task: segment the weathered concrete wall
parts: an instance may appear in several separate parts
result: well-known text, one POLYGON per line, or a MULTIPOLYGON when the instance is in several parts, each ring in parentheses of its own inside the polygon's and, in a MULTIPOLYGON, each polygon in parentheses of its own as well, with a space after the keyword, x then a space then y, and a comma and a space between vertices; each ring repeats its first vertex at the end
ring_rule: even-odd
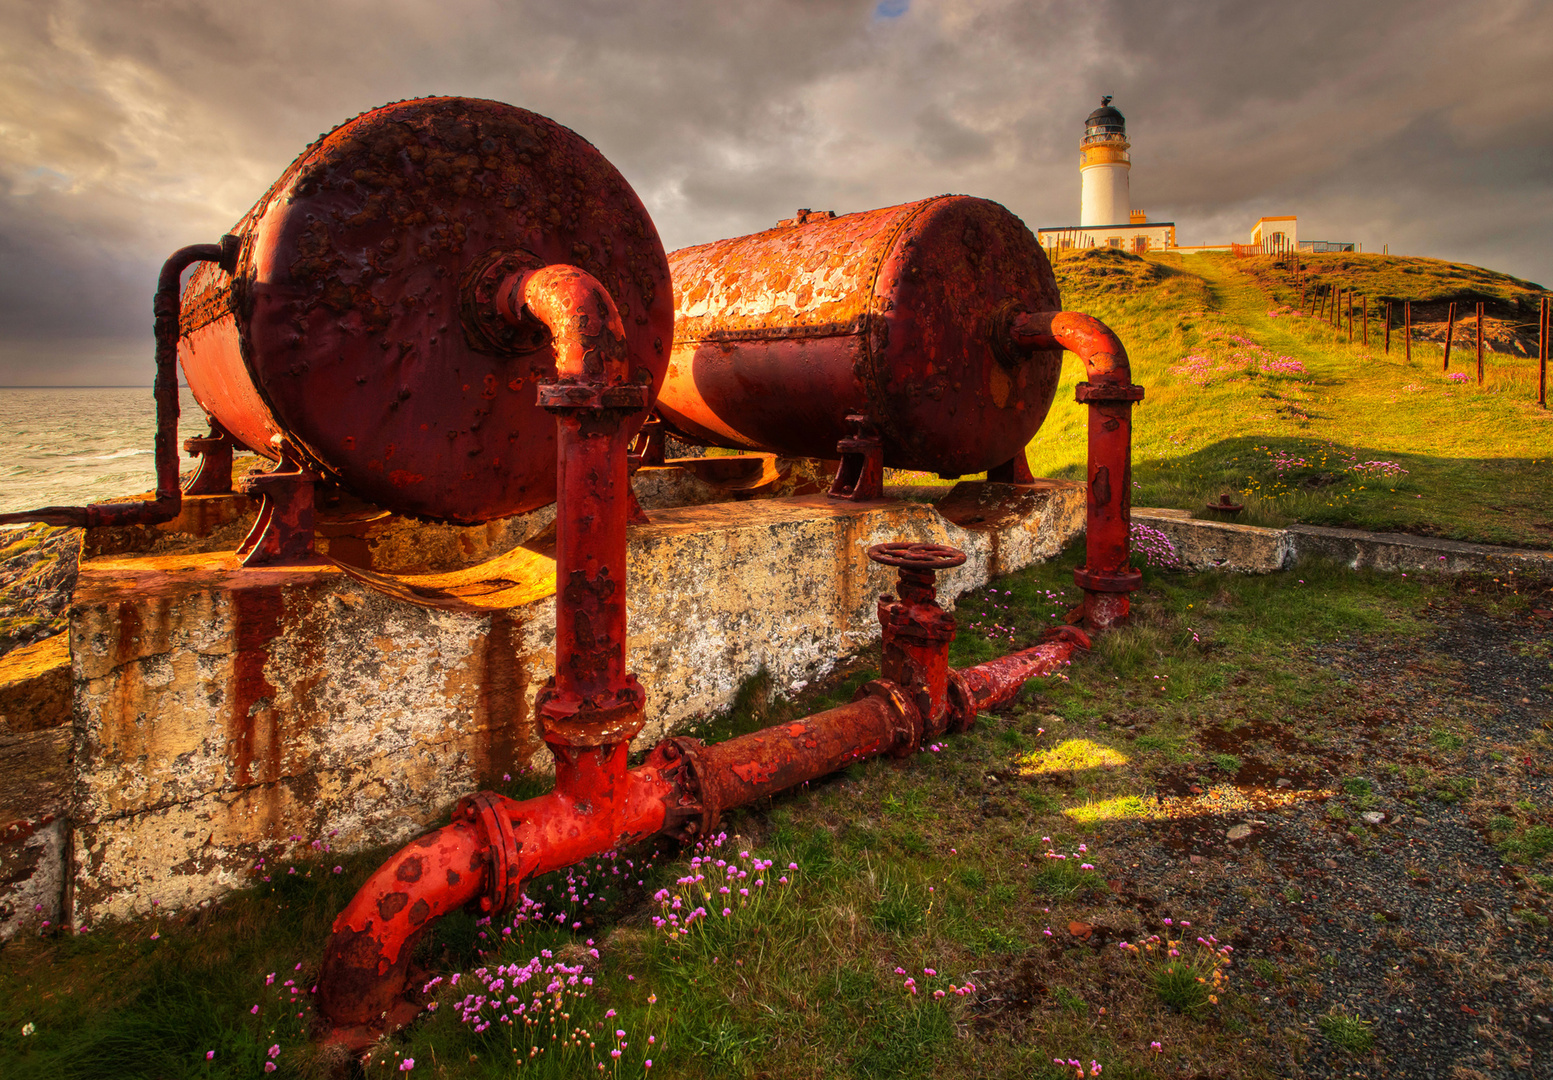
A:
POLYGON ((242 569, 230 554, 89 562, 82 567, 71 624, 77 734, 74 891, 76 919, 147 910, 153 898, 172 908, 204 898, 244 880, 247 866, 286 835, 320 836, 334 828, 358 846, 395 839, 420 826, 477 781, 525 762, 535 750, 526 694, 543 664, 537 646, 554 620, 548 605, 478 617, 405 604, 371 590, 330 564, 287 569, 242 569))
POLYGON ((25 925, 61 921, 64 894, 66 823, 73 780, 70 663, 66 635, 61 634, 14 650, 0 660, 0 940, 9 939, 25 925))
POLYGON ((1378 533, 1359 530, 1295 524, 1287 530, 1299 557, 1316 556, 1345 562, 1354 567, 1382 570, 1500 573, 1508 570, 1553 577, 1553 553, 1464 542, 1431 537, 1378 533))
MULTIPOLYGON (((247 882, 255 860, 290 835, 333 837, 340 850, 409 838, 461 795, 529 760, 546 765, 529 711, 532 695, 552 668, 554 605, 541 588, 513 609, 426 607, 387 596, 333 565, 243 570, 229 554, 91 561, 82 567, 71 624, 75 695, 77 802, 73 816, 73 918, 78 921, 195 903, 247 882)), ((899 538, 949 543, 967 550, 967 564, 944 576, 945 599, 1058 551, 1083 527, 1084 495, 1081 485, 1050 483, 1035 490, 964 484, 937 508, 920 502, 840 503, 819 496, 660 510, 630 534, 630 662, 649 693, 645 744, 695 716, 725 708, 743 680, 765 667, 785 693, 800 689, 876 639, 875 597, 892 586, 893 573, 866 560, 866 546, 899 538)))
POLYGON ((1266 573, 1278 571, 1291 564, 1295 555, 1287 530, 1241 525, 1230 521, 1193 519, 1187 511, 1143 508, 1133 508, 1133 522, 1160 530, 1169 538, 1176 549, 1184 568, 1192 570, 1226 570, 1245 573, 1266 573))
POLYGON ((1495 573, 1511 571, 1547 576, 1553 575, 1553 553, 1488 545, 1422 536, 1298 524, 1283 528, 1249 526, 1226 521, 1194 519, 1187 510, 1133 508, 1133 522, 1158 529, 1171 540, 1185 569, 1268 573, 1290 568, 1303 559, 1320 558, 1346 563, 1353 567, 1379 570, 1495 573))

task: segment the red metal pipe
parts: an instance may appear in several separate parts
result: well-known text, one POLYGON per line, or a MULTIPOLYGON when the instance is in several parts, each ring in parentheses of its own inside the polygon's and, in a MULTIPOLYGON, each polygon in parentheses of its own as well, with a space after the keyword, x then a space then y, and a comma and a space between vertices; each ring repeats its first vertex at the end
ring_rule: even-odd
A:
POLYGON ((156 375, 153 392, 157 408, 157 429, 154 442, 157 477, 156 498, 134 502, 45 507, 0 515, 0 525, 37 522, 58 526, 87 528, 167 522, 179 514, 182 496, 179 479, 177 347, 180 334, 180 285, 182 272, 197 262, 215 262, 230 273, 236 262, 237 237, 225 236, 219 244, 191 245, 178 250, 162 265, 153 302, 156 375))
POLYGON ((557 417, 557 613, 555 677, 535 701, 544 736, 550 745, 589 747, 628 742, 640 730, 645 694, 634 675, 625 670, 626 612, 626 530, 629 503, 628 450, 638 424, 625 424, 626 416, 649 408, 651 373, 646 367, 632 372, 624 329, 613 299, 598 281, 575 267, 553 266, 513 275, 497 290, 497 310, 515 326, 529 315, 546 325, 554 336, 558 378, 540 388, 539 403, 557 417))
MULTIPOLYGON (((640 767, 626 771, 626 741, 591 748, 551 744, 558 772, 553 791, 521 804, 487 791, 462 799, 450 825, 405 847, 372 876, 336 921, 319 981, 320 1012, 332 1024, 324 1038, 360 1050, 384 1031, 410 1021, 421 1006, 404 993, 415 943, 437 917, 465 903, 494 914, 514 903, 528 879, 664 831, 690 837, 709 834, 723 813, 882 754, 904 758, 919 750, 931 733, 917 704, 921 689, 879 679, 864 687, 854 702, 708 747, 692 738, 672 738, 658 744, 640 767)), ((1089 638, 1070 627, 1052 631, 1059 640, 961 672, 945 669, 949 686, 964 694, 963 707, 950 689, 951 712, 965 712, 955 729, 968 727, 978 710, 1009 700, 1030 677, 1057 671, 1089 638)), ((937 647, 946 658, 953 620, 948 633, 937 647)))
MULTIPOLYGON (((1030 675, 1055 670, 1072 652, 1071 642, 1056 643, 958 674, 946 666, 954 619, 935 604, 933 571, 965 561, 963 553, 930 545, 881 545, 869 555, 902 568, 901 598, 881 598, 880 615, 894 648, 885 665, 907 684, 883 678, 867 685, 853 703, 710 747, 688 737, 665 740, 636 769, 626 770, 630 739, 640 730, 644 693, 625 667, 625 599, 628 427, 622 420, 648 404, 650 373, 630 371, 619 316, 600 283, 570 267, 514 274, 497 290, 497 311, 510 323, 536 318, 553 332, 558 363, 558 380, 540 387, 540 403, 557 416, 559 436, 556 675, 535 702, 541 732, 556 761, 556 784, 549 794, 520 804, 488 791, 462 799, 449 826, 409 844, 373 875, 335 922, 319 980, 320 1013, 330 1025, 323 1038, 359 1049, 420 1010, 404 993, 415 943, 438 916, 467 903, 493 915, 513 904, 527 879, 666 830, 689 836, 708 833, 723 812, 880 754, 906 756, 920 749, 925 735, 969 726, 977 709, 1008 699, 1030 675)), ((1080 343, 1098 381, 1127 389, 1125 357, 1080 343)))
POLYGON ((1074 312, 1024 312, 1014 316, 1009 333, 1016 344, 1027 349, 1062 348, 1074 353, 1084 364, 1089 379, 1076 387, 1076 401, 1090 405, 1088 428, 1088 508, 1085 565, 1074 570, 1075 581, 1085 592, 1084 623, 1091 631, 1102 630, 1125 620, 1129 609, 1128 594, 1141 584, 1141 573, 1131 567, 1129 546, 1131 473, 1130 445, 1132 405, 1143 398, 1143 388, 1132 384, 1128 356, 1118 337, 1097 318, 1074 312))
POLYGON ((1091 643, 1086 634, 1065 626, 1051 635, 1054 639, 1029 649, 990 661, 960 673, 965 680, 975 712, 990 709, 1013 698, 1029 679, 1056 673, 1069 664, 1075 649, 1088 649, 1091 643))
POLYGON ((498 913, 516 901, 524 882, 535 876, 568 866, 586 857, 635 842, 689 817, 695 809, 683 807, 684 794, 674 777, 681 767, 656 750, 642 766, 626 772, 627 743, 604 747, 557 750, 557 782, 551 793, 521 803, 487 791, 461 799, 451 824, 409 843, 372 875, 335 920, 319 977, 319 1009, 330 1025, 324 1040, 362 1048, 383 1032, 406 1023, 420 1011, 419 1004, 403 996, 416 943, 440 916, 469 904, 486 913, 498 913))
POLYGON ((554 266, 511 274, 497 288, 493 302, 500 317, 516 327, 537 320, 553 337, 558 377, 540 387, 539 403, 558 418, 557 626, 555 675, 535 699, 541 734, 555 757, 556 785, 549 795, 520 804, 491 792, 463 799, 451 825, 409 845, 370 878, 335 923, 320 977, 320 1009, 331 1025, 327 1039, 359 1047, 419 1008, 402 997, 413 944, 436 917, 477 898, 489 913, 505 909, 528 878, 655 833, 685 817, 682 789, 664 780, 661 755, 628 774, 629 742, 641 728, 644 691, 625 667, 626 595, 627 450, 636 426, 625 421, 650 405, 651 370, 633 370, 622 323, 613 299, 597 280, 575 267, 554 266))

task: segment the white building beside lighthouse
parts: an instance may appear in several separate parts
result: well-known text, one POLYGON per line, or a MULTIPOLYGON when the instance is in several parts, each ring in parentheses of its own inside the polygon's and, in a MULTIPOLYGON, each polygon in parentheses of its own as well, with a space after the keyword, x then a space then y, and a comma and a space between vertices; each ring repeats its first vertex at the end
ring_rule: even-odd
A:
POLYGON ((1110 104, 1112 97, 1104 96, 1099 107, 1087 117, 1080 147, 1080 224, 1039 229, 1036 236, 1044 246, 1057 249, 1111 247, 1138 253, 1176 247, 1174 222, 1148 222, 1145 213, 1131 209, 1129 144, 1123 115, 1110 104))

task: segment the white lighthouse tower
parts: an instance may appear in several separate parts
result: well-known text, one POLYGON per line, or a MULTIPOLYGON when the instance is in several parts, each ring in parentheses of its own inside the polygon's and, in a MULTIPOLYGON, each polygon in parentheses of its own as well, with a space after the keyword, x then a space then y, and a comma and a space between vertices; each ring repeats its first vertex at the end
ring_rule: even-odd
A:
POLYGON ((1111 96, 1102 97, 1101 106, 1087 117, 1081 148, 1081 189, 1080 226, 1084 228, 1126 225, 1132 222, 1129 180, 1130 166, 1124 116, 1110 105, 1111 96))

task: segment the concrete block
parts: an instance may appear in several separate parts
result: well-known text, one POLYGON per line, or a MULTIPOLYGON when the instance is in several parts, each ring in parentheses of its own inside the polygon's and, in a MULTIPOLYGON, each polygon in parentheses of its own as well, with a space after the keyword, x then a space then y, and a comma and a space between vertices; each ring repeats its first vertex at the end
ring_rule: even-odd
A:
POLYGON ((38 731, 69 724, 72 715, 69 640, 67 633, 56 635, 15 649, 0 658, 0 736, 38 731))
POLYGON ((0 940, 8 940, 20 930, 46 919, 56 924, 63 919, 66 881, 66 817, 73 780, 71 766, 72 730, 67 726, 27 732, 0 734, 0 940))
POLYGON ((1243 525, 1230 522, 1192 519, 1185 511, 1133 508, 1133 522, 1157 529, 1168 537, 1176 549, 1184 568, 1192 570, 1218 569, 1246 573, 1267 573, 1281 570, 1292 564, 1295 555, 1288 530, 1243 525))
POLYGON ((1391 534, 1300 524, 1287 529, 1300 557, 1322 557, 1345 563, 1353 567, 1382 570, 1499 573, 1512 571, 1553 578, 1553 552, 1518 549, 1406 534, 1391 534))

